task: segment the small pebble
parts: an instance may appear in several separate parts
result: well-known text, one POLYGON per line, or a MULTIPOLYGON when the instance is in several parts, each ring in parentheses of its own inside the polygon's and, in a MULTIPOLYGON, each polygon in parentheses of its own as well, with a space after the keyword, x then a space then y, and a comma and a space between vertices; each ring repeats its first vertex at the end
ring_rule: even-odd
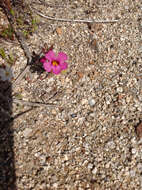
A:
POLYGON ((109 141, 107 144, 107 147, 111 149, 114 149, 115 147, 115 143, 113 141, 109 141))
POLYGON ((74 114, 71 114, 72 119, 73 118, 77 117, 77 114, 73 113, 74 114))
POLYGON ((56 30, 57 34, 60 35, 62 34, 62 30, 59 26, 56 30))
POLYGON ((142 53, 142 45, 139 49, 139 52, 142 53))
POLYGON ((31 136, 32 129, 28 128, 26 128, 23 132, 23 136, 27 138, 31 136))
POLYGON ((90 99, 89 101, 89 105, 93 107, 95 104, 96 103, 94 99, 90 99))
POLYGON ((138 163, 137 168, 140 174, 142 171, 142 163, 138 163))
POLYGON ((135 170, 130 170, 129 174, 131 178, 132 177, 135 177, 136 173, 135 170))
POLYGON ((88 164, 88 169, 92 169, 93 168, 93 164, 91 163, 88 164))
POLYGON ((132 148, 132 154, 136 154, 137 150, 134 148, 132 148))
POLYGON ((40 158, 40 162, 41 164, 45 164, 46 162, 46 156, 45 155, 41 155, 40 158))
POLYGON ((93 174, 95 175, 97 172, 97 168, 94 168, 92 171, 93 174))
POLYGON ((117 92, 122 93, 123 92, 123 88, 122 87, 118 87, 117 90, 117 92))
POLYGON ((82 105, 85 105, 87 103, 87 99, 82 99, 82 102, 81 100, 82 105))

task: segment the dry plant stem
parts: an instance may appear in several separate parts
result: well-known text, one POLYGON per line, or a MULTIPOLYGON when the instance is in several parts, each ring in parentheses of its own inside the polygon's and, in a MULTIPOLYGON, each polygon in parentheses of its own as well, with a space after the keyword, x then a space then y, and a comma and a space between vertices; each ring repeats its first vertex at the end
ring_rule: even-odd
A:
POLYGON ((4 12, 5 12, 7 17, 10 24, 13 29, 17 39, 19 42, 22 48, 23 49, 26 56, 28 60, 28 62, 31 62, 32 58, 32 56, 27 45, 26 46, 25 40, 21 32, 20 32, 15 28, 14 23, 14 19, 11 13, 5 8, 4 7, 4 12))
POLYGON ((29 72, 30 67, 31 66, 27 65, 26 66, 24 69, 18 76, 13 83, 13 87, 15 87, 23 78, 26 74, 28 72, 29 72))
MULTIPOLYGON (((28 63, 27 64, 23 71, 21 72, 15 80, 13 84, 13 88, 14 87, 20 82, 18 81, 21 81, 24 76, 25 76, 28 71, 29 73, 30 68, 30 64, 31 66, 33 62, 34 64, 35 61, 39 61, 42 55, 43 55, 42 51, 38 54, 38 58, 37 56, 36 60, 32 59, 32 56, 31 58, 30 53, 26 54, 29 55, 28 63)), ((26 48, 28 51, 29 53, 28 47, 26 48)), ((25 45, 27 46, 26 43, 25 45)))
POLYGON ((29 110, 24 111, 12 116, 11 119, 14 120, 23 115, 24 114, 25 114, 33 110, 33 106, 32 108, 27 109, 29 110))
POLYGON ((69 19, 55 18, 47 16, 43 14, 38 11, 36 11, 38 10, 32 7, 31 9, 33 9, 35 13, 44 18, 55 21, 67 22, 71 22, 84 23, 105 23, 103 24, 108 23, 115 23, 119 21, 117 20, 76 20, 78 19, 75 20, 69 19))
POLYGON ((27 65, 24 70, 24 71, 21 72, 16 79, 13 84, 13 87, 15 87, 22 79, 28 71, 29 71, 30 67, 28 64, 29 63, 32 61, 32 56, 30 52, 28 47, 24 41, 24 39, 22 35, 19 31, 15 31, 16 35, 16 37, 17 37, 20 44, 22 48, 23 49, 26 56, 28 60, 27 63, 27 65))
POLYGON ((17 30, 14 26, 14 19, 13 17, 7 8, 4 7, 3 10, 4 8, 4 12, 5 12, 7 17, 10 24, 13 29, 17 39, 19 42, 27 58, 27 65, 24 70, 24 71, 20 73, 16 80, 14 81, 13 86, 14 87, 19 83, 28 71, 29 71, 30 67, 28 64, 32 61, 32 56, 26 43, 25 42, 24 38, 21 32, 17 31, 17 30))
POLYGON ((67 5, 53 5, 53 4, 51 4, 44 1, 43 0, 39 0, 39 2, 35 1, 32 2, 32 5, 34 2, 36 4, 44 5, 49 7, 54 7, 54 8, 65 8, 67 5), (40 3, 39 2, 40 2, 40 3))
POLYGON ((25 42, 25 40, 21 32, 15 30, 16 36, 22 48, 23 49, 26 56, 28 60, 28 62, 29 64, 32 60, 32 54, 31 54, 27 45, 25 42))
MULTIPOLYGON (((27 101, 14 98, 12 100, 13 103, 22 104, 27 105, 25 106, 38 107, 42 107, 42 106, 47 108, 48 107, 56 107, 57 105, 56 104, 52 104, 39 102, 29 102, 27 101)), ((5 97, 1 92, 0 94, 0 98, 6 101, 11 102, 11 99, 7 97, 5 97)), ((6 113, 8 115, 10 114, 0 106, 0 109, 2 109, 2 111, 6 113)))
POLYGON ((46 103, 48 104, 40 102, 29 102, 27 101, 14 98, 13 99, 13 103, 19 104, 23 104, 27 106, 37 107, 41 107, 42 106, 47 108, 50 107, 55 107, 58 105, 50 104, 46 103))

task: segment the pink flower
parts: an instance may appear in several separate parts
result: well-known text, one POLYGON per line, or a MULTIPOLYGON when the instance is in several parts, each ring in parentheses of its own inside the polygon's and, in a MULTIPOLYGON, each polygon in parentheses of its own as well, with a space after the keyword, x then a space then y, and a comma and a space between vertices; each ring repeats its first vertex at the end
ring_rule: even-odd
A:
POLYGON ((52 51, 54 50, 51 50, 45 54, 45 57, 44 57, 39 61, 43 63, 43 65, 44 69, 48 72, 52 72, 57 75, 58 74, 63 70, 67 69, 68 65, 67 62, 65 62, 67 59, 67 55, 65 53, 61 52, 60 51, 57 57, 54 52, 52 51))

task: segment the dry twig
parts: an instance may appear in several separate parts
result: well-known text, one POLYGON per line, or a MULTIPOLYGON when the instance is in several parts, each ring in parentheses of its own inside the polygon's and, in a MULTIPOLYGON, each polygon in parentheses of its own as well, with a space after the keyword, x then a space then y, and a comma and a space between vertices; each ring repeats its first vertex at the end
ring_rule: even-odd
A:
POLYGON ((68 5, 62 5, 64 4, 60 5, 59 4, 57 5, 54 4, 54 5, 50 3, 48 3, 42 0, 39 0, 39 2, 35 1, 32 2, 32 4, 35 3, 35 4, 44 5, 48 7, 60 8, 64 8, 68 5))
POLYGON ((31 54, 27 45, 25 42, 24 38, 21 32, 20 32, 15 28, 14 23, 14 18, 13 16, 8 9, 4 6, 2 7, 7 17, 10 24, 13 29, 17 39, 19 42, 24 52, 26 57, 27 57, 27 64, 24 70, 24 71, 21 72, 18 76, 16 80, 14 81, 13 86, 13 87, 20 82, 25 75, 29 70, 30 68, 29 64, 31 63, 32 59, 32 54, 31 54))
POLYGON ((77 19, 75 20, 69 19, 55 18, 48 16, 47 16, 43 14, 38 11, 36 11, 38 10, 32 7, 32 9, 30 5, 30 7, 33 11, 34 10, 35 13, 44 18, 55 21, 66 22, 70 22, 85 23, 105 23, 103 24, 108 23, 115 23, 119 21, 117 20, 81 20, 77 19))
POLYGON ((39 102, 29 102, 24 100, 13 98, 13 103, 22 104, 23 104, 27 106, 37 107, 41 107, 42 106, 47 108, 48 107, 54 107, 58 106, 55 104, 51 104, 39 102))

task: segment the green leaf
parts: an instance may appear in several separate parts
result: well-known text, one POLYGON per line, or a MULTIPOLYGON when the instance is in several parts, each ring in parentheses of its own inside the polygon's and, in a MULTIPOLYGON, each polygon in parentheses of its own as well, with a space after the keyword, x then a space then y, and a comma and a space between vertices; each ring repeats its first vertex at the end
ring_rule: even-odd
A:
POLYGON ((6 60, 11 66, 13 64, 15 60, 12 54, 13 53, 9 53, 8 58, 6 58, 6 60))
POLYGON ((23 35, 27 38, 29 34, 29 32, 25 30, 23 31, 23 35))
POLYGON ((9 59, 13 62, 14 60, 14 58, 11 52, 9 55, 9 59))
POLYGON ((11 9, 10 12, 12 15, 13 17, 15 14, 15 13, 13 9, 11 9))
POLYGON ((22 94, 18 93, 16 93, 15 96, 17 99, 22 99, 22 94))
POLYGON ((18 24, 22 25, 23 23, 23 21, 21 17, 17 18, 17 20, 18 24))
POLYGON ((14 33, 13 29, 9 24, 8 28, 3 29, 3 32, 2 30, 1 35, 5 38, 10 38, 11 39, 12 38, 14 33))
POLYGON ((6 57, 5 51, 4 48, 0 48, 0 54, 3 59, 7 58, 6 57))

